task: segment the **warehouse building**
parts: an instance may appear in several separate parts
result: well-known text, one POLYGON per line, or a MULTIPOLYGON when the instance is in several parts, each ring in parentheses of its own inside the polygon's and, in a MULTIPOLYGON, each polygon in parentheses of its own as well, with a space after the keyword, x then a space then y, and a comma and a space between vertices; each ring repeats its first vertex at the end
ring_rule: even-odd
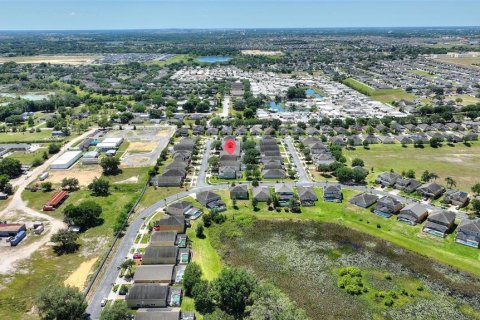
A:
POLYGON ((97 147, 100 152, 105 152, 109 150, 114 150, 118 149, 123 142, 124 139, 122 138, 105 138, 102 142, 97 144, 97 147))
POLYGON ((67 169, 73 165, 74 163, 80 159, 82 155, 82 151, 68 151, 63 154, 60 157, 50 164, 50 169, 67 169))

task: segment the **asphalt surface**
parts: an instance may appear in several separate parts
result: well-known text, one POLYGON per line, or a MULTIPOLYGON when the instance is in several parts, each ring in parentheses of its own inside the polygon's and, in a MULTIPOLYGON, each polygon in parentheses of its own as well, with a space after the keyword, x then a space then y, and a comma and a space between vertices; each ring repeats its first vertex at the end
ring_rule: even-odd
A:
POLYGON ((306 182, 310 181, 309 177, 305 170, 304 166, 303 166, 296 150, 293 143, 292 138, 288 137, 284 139, 284 140, 287 146, 289 155, 292 155, 293 161, 296 167, 297 172, 299 177, 299 182, 306 182))

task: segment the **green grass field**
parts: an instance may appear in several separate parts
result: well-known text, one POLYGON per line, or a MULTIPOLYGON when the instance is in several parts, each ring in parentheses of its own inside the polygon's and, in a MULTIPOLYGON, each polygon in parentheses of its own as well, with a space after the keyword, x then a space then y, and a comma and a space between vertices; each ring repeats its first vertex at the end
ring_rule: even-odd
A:
POLYGON ((402 89, 375 89, 359 81, 352 78, 347 78, 342 82, 353 89, 358 91, 361 93, 371 97, 373 99, 385 103, 390 103, 395 100, 399 100, 404 99, 404 100, 413 101, 414 95, 406 92, 402 89))
POLYGON ((34 152, 28 152, 18 151, 14 152, 10 155, 7 157, 19 160, 23 165, 31 165, 34 159, 42 159, 42 158, 44 151, 45 151, 49 152, 47 148, 41 148, 34 152))
POLYGON ((56 141, 56 139, 52 139, 50 130, 41 130, 43 131, 31 133, 27 131, 28 132, 19 132, 11 133, 13 132, 4 133, 0 133, 0 143, 24 142, 35 141, 40 141, 40 140, 48 142, 51 141, 56 141))
POLYGON ((189 55, 183 54, 179 54, 169 59, 162 61, 152 61, 149 63, 161 66, 165 66, 176 63, 183 63, 187 62, 190 58, 193 58, 189 55))
POLYGON ((466 191, 470 191, 471 186, 480 181, 480 172, 478 169, 478 163, 480 163, 480 142, 473 142, 469 148, 461 143, 457 143, 454 147, 450 147, 445 142, 441 148, 431 148, 428 144, 422 149, 413 147, 413 145, 408 145, 405 149, 399 144, 385 145, 383 144, 371 145, 369 151, 360 146, 353 150, 345 150, 344 154, 350 162, 353 158, 359 158, 365 161, 365 167, 370 170, 373 167, 374 173, 369 175, 369 180, 374 179, 378 173, 392 169, 398 173, 411 169, 415 170, 417 178, 419 179, 423 171, 428 170, 435 173, 440 177, 436 180, 441 184, 445 184, 445 178, 449 176, 453 178, 457 183, 457 188, 466 191))

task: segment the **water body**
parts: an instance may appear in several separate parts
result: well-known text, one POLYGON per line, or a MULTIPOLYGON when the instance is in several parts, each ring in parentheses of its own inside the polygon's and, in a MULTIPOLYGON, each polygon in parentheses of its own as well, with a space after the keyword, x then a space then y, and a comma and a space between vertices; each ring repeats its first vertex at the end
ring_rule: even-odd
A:
POLYGON ((310 97, 317 98, 321 98, 323 97, 312 89, 306 89, 305 92, 306 95, 310 97))
POLYGON ((52 93, 35 93, 31 92, 33 93, 22 94, 8 93, 0 93, 0 97, 17 98, 34 101, 40 101, 44 99, 48 99, 50 95, 54 94, 52 93))
POLYGON ((277 103, 272 101, 272 102, 269 103, 270 109, 279 112, 288 112, 286 111, 288 110, 284 109, 284 105, 283 102, 277 103))
POLYGON ((203 56, 205 57, 201 57, 197 58, 197 61, 201 62, 210 63, 227 62, 231 60, 233 58, 221 56, 203 56))

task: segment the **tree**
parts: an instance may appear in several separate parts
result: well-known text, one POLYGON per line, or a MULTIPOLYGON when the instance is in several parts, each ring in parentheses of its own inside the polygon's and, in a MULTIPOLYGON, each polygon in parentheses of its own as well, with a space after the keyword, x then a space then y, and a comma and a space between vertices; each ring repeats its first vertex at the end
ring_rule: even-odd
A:
POLYGON ((255 212, 257 210, 258 202, 259 201, 255 198, 251 198, 253 199, 251 200, 252 206, 255 212))
POLYGON ((414 147, 417 148, 422 148, 424 147, 423 142, 422 140, 418 139, 419 140, 415 140, 414 143, 414 147))
POLYGON ((337 169, 336 168, 335 175, 337 179, 340 183, 345 183, 353 180, 353 170, 347 167, 341 167, 337 169))
POLYGON ((356 158, 352 160, 352 167, 358 166, 363 167, 364 167, 364 162, 363 160, 359 158, 356 158))
POLYGON ((1 160, 0 161, 0 175, 5 175, 12 179, 21 175, 22 171, 22 166, 20 161, 16 159, 9 158, 5 158, 1 160))
POLYGON ((116 157, 105 157, 101 160, 100 164, 102 168, 105 175, 114 175, 118 173, 119 171, 120 160, 116 157))
POLYGON ((79 180, 76 178, 64 178, 61 183, 61 187, 72 191, 75 190, 77 190, 79 187, 79 180))
POLYGON ((82 319, 84 313, 87 307, 87 304, 83 295, 77 288, 70 287, 66 287, 59 285, 50 285, 43 289, 37 299, 37 305, 41 318, 47 320, 75 320, 82 319))
POLYGON ((451 177, 446 177, 445 179, 447 186, 447 188, 451 189, 452 187, 456 186, 456 181, 451 177))
POLYGON ((249 296, 255 288, 256 284, 256 280, 252 274, 241 268, 225 268, 220 273, 218 277, 213 282, 213 287, 218 298, 217 301, 219 308, 227 313, 236 317, 242 316, 246 308, 249 296))
POLYGON ((65 219, 69 224, 77 225, 83 230, 89 229, 89 228, 97 226, 103 223, 103 219, 101 219, 102 207, 94 201, 88 200, 81 203, 77 206, 70 204, 64 209, 64 213, 65 219))
POLYGON ((432 137, 430 140, 430 146, 433 148, 437 148, 441 146, 441 144, 443 141, 441 138, 437 137, 432 137))
POLYGON ((249 300, 254 304, 247 306, 246 311, 247 316, 244 318, 247 320, 285 319, 286 320, 302 320, 308 318, 304 311, 297 307, 297 305, 293 302, 281 291, 270 283, 261 283, 252 293, 249 300))
POLYGON ((405 176, 406 178, 415 179, 416 175, 414 170, 412 169, 410 169, 406 171, 405 176))
POLYGON ((198 238, 202 239, 205 238, 204 229, 204 227, 202 223, 199 223, 196 227, 195 231, 196 233, 197 238, 198 238))
POLYGON ((477 195, 479 195, 480 193, 480 183, 477 183, 471 187, 472 192, 473 192, 477 195))
POLYGON ((97 196, 108 196, 109 192, 109 181, 104 178, 99 178, 95 177, 93 181, 88 185, 89 190, 91 190, 94 195, 97 196))
POLYGON ((111 126, 111 122, 106 117, 102 117, 98 122, 98 126, 102 128, 106 128, 111 126))
POLYGON ((185 270, 183 278, 183 287, 186 295, 188 296, 192 296, 193 290, 196 284, 200 282, 202 275, 202 271, 199 264, 195 262, 191 262, 193 263, 188 264, 185 270))
POLYGON ((369 142, 366 140, 364 140, 363 143, 362 142, 364 148, 367 149, 368 149, 369 145, 369 142))
POLYGON ((58 255, 66 254, 75 252, 79 248, 79 244, 76 242, 78 238, 78 234, 67 230, 68 229, 61 229, 51 237, 51 242, 57 243, 53 248, 55 253, 58 255))
POLYGON ((48 182, 49 181, 45 182, 42 182, 40 186, 41 186, 42 190, 46 192, 50 192, 52 190, 52 186, 53 186, 52 182, 48 182))
POLYGON ((130 318, 129 309, 125 301, 121 300, 115 300, 115 302, 103 310, 100 317, 100 320, 129 320, 130 318))
POLYGON ((59 152, 61 148, 61 146, 59 144, 55 143, 50 143, 48 149, 48 153, 51 154, 55 154, 59 152))
POLYGON ((2 192, 9 181, 9 177, 3 174, 1 175, 0 176, 0 190, 2 190, 2 192))
POLYGON ((211 313, 205 315, 203 319, 206 320, 235 320, 235 317, 231 315, 230 315, 223 311, 219 309, 217 309, 211 313))
POLYGON ((254 187, 258 187, 259 185, 259 183, 257 179, 253 179, 252 182, 252 186, 254 187))
POLYGON ((480 213, 480 200, 477 199, 473 199, 471 203, 472 204, 472 208, 475 213, 475 214, 479 215, 480 213))
POLYGON ((123 261, 121 265, 121 268, 126 270, 127 274, 128 274, 128 278, 131 278, 132 274, 132 268, 135 264, 135 261, 132 259, 128 259, 124 261, 123 261))
MULTIPOLYGON (((215 303, 213 299, 214 292, 212 287, 208 281, 204 280, 199 280, 194 286, 192 291, 192 295, 194 299, 195 303, 195 308, 199 313, 205 314, 212 313, 215 309, 215 303)), ((184 279, 185 282, 185 276, 184 279)))
POLYGON ((438 178, 438 175, 432 172, 430 172, 427 170, 422 173, 421 180, 423 182, 428 182, 437 178, 438 178))

